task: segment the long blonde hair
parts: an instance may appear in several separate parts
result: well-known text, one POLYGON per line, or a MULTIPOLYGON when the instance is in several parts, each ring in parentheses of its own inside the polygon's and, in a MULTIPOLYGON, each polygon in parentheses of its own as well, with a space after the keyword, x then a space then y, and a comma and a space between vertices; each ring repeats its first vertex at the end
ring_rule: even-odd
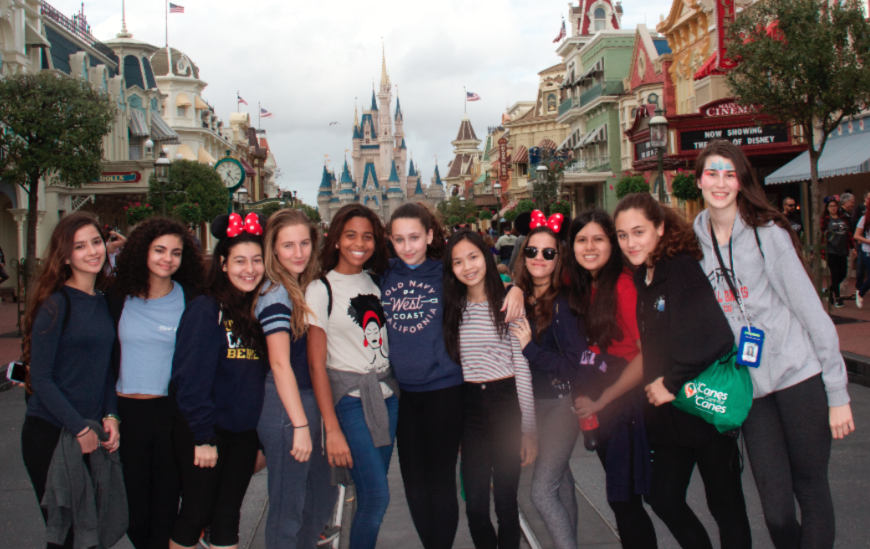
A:
POLYGON ((286 289, 292 304, 291 324, 293 340, 299 340, 307 331, 306 317, 312 312, 306 303, 304 293, 308 285, 316 278, 319 268, 317 259, 318 241, 319 237, 317 229, 302 211, 293 209, 283 209, 275 213, 269 218, 266 228, 264 240, 265 274, 272 284, 268 291, 274 291, 280 284, 286 289), (299 275, 298 279, 292 276, 278 260, 275 254, 276 239, 280 231, 289 226, 303 225, 309 228, 312 253, 304 271, 299 275))

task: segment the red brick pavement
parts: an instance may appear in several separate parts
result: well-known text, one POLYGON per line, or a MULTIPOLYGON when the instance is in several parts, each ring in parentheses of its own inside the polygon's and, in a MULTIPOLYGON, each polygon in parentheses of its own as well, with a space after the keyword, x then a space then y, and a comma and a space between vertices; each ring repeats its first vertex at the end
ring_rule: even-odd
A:
POLYGON ((7 294, 3 297, 7 300, 0 303, 0 362, 2 374, 0 377, 0 385, 5 381, 5 365, 9 362, 20 358, 21 348, 21 340, 18 336, 17 317, 17 304, 11 301, 11 297, 7 294))

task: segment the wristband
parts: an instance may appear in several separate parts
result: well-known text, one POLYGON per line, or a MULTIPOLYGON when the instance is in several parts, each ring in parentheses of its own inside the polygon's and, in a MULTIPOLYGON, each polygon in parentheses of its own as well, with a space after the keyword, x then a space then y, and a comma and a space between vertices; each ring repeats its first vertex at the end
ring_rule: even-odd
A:
POLYGON ((112 419, 115 420, 120 426, 121 421, 120 419, 117 415, 113 414, 108 414, 103 418, 103 422, 104 421, 108 419, 112 419))
POLYGON ((76 438, 80 438, 86 435, 91 431, 90 427, 87 427, 87 430, 84 432, 76 436, 76 438))
POLYGON ((306 428, 310 425, 306 424, 305 425, 295 426, 294 425, 294 429, 297 429, 306 428))

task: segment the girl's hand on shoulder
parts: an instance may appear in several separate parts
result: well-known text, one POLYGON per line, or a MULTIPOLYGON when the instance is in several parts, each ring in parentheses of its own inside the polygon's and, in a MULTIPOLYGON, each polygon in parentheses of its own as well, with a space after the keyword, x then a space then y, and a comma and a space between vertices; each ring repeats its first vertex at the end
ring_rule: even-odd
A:
POLYGON ((218 451, 216 446, 206 445, 202 445, 200 446, 195 446, 194 459, 194 465, 200 467, 206 468, 206 467, 210 468, 215 467, 218 457, 218 451))
POLYGON ((523 433, 521 445, 521 466, 527 466, 533 464, 537 456, 538 450, 537 437, 535 433, 523 433))
POLYGON ((846 404, 841 406, 829 407, 829 419, 833 437, 835 439, 842 439, 851 433, 855 431, 855 428, 852 414, 850 404, 846 404))
POLYGON ((663 377, 659 377, 653 382, 645 387, 647 397, 650 403, 657 407, 675 400, 675 396, 666 389, 663 383, 663 377))
POLYGON ((327 431, 326 438, 326 447, 328 460, 331 466, 352 468, 353 464, 352 459, 351 452, 344 436, 339 428, 334 431, 327 431))
POLYGON ((511 327, 511 331, 518 339, 520 344, 523 349, 529 344, 532 338, 532 332, 525 318, 520 318, 516 320, 515 325, 511 327))
POLYGON ((299 428, 295 428, 293 434, 293 446, 290 452, 290 455, 300 462, 306 462, 310 457, 313 447, 309 427, 305 426, 299 428))
POLYGON ((505 322, 509 323, 520 318, 525 314, 524 297, 523 292, 516 285, 508 291, 508 292, 501 310, 502 312, 506 312, 505 322))

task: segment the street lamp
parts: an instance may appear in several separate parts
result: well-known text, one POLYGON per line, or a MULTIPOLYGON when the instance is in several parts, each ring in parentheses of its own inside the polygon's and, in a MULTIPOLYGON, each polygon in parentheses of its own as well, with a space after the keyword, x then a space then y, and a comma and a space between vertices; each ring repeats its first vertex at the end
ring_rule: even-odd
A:
POLYGON ((162 214, 164 218, 166 215, 165 188, 168 182, 171 162, 167 157, 165 149, 160 152, 159 157, 155 162, 155 176, 160 186, 162 209, 162 214))
POLYGON ((496 208, 495 217, 494 221, 496 225, 496 235, 498 235, 500 230, 501 206, 501 196, 502 186, 497 181, 493 186, 493 192, 496 198, 496 208))
POLYGON ((538 165, 536 169, 537 175, 537 179, 539 183, 543 183, 546 181, 548 169, 543 163, 538 165))
POLYGON ((656 149, 658 169, 657 181, 659 202, 663 203, 667 201, 667 197, 665 191, 665 181, 663 171, 663 155, 667 145, 667 137, 668 121, 665 117, 662 109, 658 107, 655 111, 655 116, 649 121, 650 135, 650 146, 656 149))
POLYGON ((245 205, 248 200, 248 190, 243 186, 237 190, 237 200, 241 206, 241 214, 244 219, 244 213, 245 205))

